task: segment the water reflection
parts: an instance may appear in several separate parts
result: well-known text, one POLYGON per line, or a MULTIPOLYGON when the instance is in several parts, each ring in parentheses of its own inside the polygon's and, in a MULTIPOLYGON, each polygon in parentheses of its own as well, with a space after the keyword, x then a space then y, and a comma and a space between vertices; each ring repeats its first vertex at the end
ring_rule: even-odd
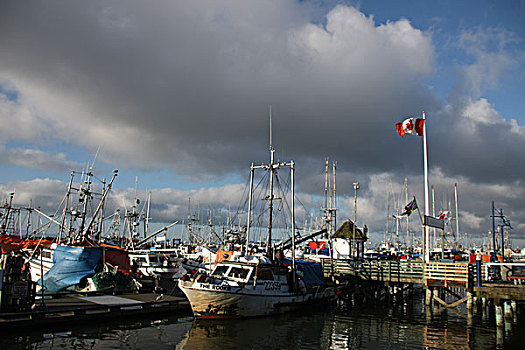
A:
POLYGON ((1 330, 0 339, 0 349, 52 349, 56 348, 73 349, 142 349, 146 348, 163 349, 171 349, 184 338, 191 327, 193 318, 189 315, 175 317, 166 315, 161 318, 137 318, 92 322, 83 322, 75 324, 66 324, 50 326, 44 325, 38 327, 1 330))
POLYGON ((255 349, 294 349, 298 348, 305 349, 318 349, 322 347, 329 334, 323 335, 327 322, 330 322, 333 311, 331 307, 323 310, 308 310, 291 315, 280 315, 272 317, 257 318, 241 320, 215 321, 202 321, 194 322, 193 326, 189 331, 186 338, 177 345, 177 349, 255 349))
POLYGON ((497 331, 492 312, 480 310, 469 318, 464 309, 457 313, 450 310, 426 309, 422 298, 417 297, 411 302, 395 305, 379 303, 321 306, 288 315, 241 320, 195 322, 191 315, 156 317, 58 326, 54 328, 22 329, 2 334, 0 338, 0 349, 48 349, 52 348, 83 349, 274 349, 449 349, 473 349, 518 348, 523 347, 520 335, 525 333, 525 322, 510 325, 497 331))

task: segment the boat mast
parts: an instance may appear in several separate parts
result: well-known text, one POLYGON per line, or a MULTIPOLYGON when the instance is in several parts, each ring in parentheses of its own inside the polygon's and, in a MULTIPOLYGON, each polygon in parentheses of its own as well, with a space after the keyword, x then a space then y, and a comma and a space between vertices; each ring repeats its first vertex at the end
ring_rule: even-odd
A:
MULTIPOLYGON (((410 242, 409 223, 409 215, 407 215, 406 218, 406 249, 408 250, 410 242)), ((408 178, 405 178, 405 203, 408 203, 408 178)))
POLYGON ((149 230, 150 210, 151 194, 151 190, 148 194, 147 208, 146 212, 146 216, 144 220, 144 236, 145 238, 148 234, 149 230))
POLYGON ((337 217, 336 212, 337 214, 336 185, 336 167, 337 163, 335 160, 333 163, 333 197, 332 218, 333 226, 332 230, 332 234, 336 232, 337 226, 337 217))
POLYGON ((291 206, 292 228, 292 269, 294 285, 295 286, 296 279, 295 258, 295 226, 294 193, 294 168, 295 164, 293 160, 292 160, 290 164, 291 174, 291 206))
POLYGON ((251 217, 252 202, 253 192, 254 169, 254 164, 252 161, 250 169, 250 175, 249 196, 248 210, 247 217, 247 228, 246 237, 245 248, 245 252, 248 253, 248 249, 250 233, 251 217))
POLYGON ((86 175, 87 176, 87 180, 83 183, 81 183, 80 188, 80 193, 79 198, 83 203, 81 215, 81 224, 79 230, 79 234, 83 234, 84 232, 85 225, 86 221, 87 210, 88 206, 88 202, 91 196, 91 178, 92 174, 89 170, 86 175), (85 183, 86 187, 84 189, 84 185, 85 183))
MULTIPOLYGON (((63 210, 61 223, 57 240, 57 243, 61 244, 60 243, 62 234, 64 230, 64 228, 66 224, 66 218, 69 205, 69 200, 71 193, 73 179, 74 175, 74 171, 72 171, 66 195, 64 208, 63 210)), ((69 231, 68 234, 70 233, 69 231)))
POLYGON ((456 227, 457 239, 459 242, 459 235, 460 237, 459 228, 458 203, 458 195, 457 184, 456 182, 454 186, 455 190, 455 205, 456 227))
POLYGON ((386 248, 387 244, 387 241, 390 241, 390 229, 389 225, 390 217, 390 209, 391 211, 390 202, 390 197, 392 185, 392 180, 389 180, 387 188, 387 201, 386 220, 386 228, 384 237, 383 242, 386 248))
POLYGON ((270 171, 270 192, 268 200, 269 202, 269 206, 268 210, 269 214, 268 223, 268 236, 267 247, 266 251, 268 256, 272 255, 271 243, 272 239, 272 227, 273 221, 272 223, 273 213, 273 201, 274 195, 273 191, 275 167, 274 166, 274 156, 275 150, 272 144, 272 119, 271 104, 269 111, 270 115, 269 141, 270 159, 269 167, 270 171))
MULTIPOLYGON (((264 200, 268 200, 268 212, 269 216, 268 221, 268 233, 266 251, 267 256, 273 259, 272 238, 273 216, 274 185, 274 177, 276 172, 279 167, 284 166, 288 166, 292 167, 294 165, 293 161, 289 163, 275 163, 274 154, 275 156, 275 149, 273 148, 272 137, 272 121, 271 104, 270 106, 269 112, 270 116, 270 128, 269 137, 270 163, 267 165, 263 164, 258 166, 253 166, 252 169, 265 169, 270 171, 269 195, 264 198, 264 200)), ((291 235, 296 235, 293 231, 291 235)))

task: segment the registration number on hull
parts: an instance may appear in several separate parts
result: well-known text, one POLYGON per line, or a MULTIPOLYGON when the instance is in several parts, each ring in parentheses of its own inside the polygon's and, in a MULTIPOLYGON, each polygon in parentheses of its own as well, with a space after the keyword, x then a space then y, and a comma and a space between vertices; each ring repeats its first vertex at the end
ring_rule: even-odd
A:
POLYGON ((281 284, 280 282, 272 281, 266 281, 265 280, 264 285, 265 290, 280 290, 281 286, 281 284))

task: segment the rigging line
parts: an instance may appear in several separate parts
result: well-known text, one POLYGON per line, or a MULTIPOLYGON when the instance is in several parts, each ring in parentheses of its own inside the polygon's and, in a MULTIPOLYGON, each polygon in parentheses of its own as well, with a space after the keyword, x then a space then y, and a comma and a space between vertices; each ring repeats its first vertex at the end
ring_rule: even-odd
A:
MULTIPOLYGON (((247 193, 249 190, 249 178, 246 185, 245 185, 243 193, 241 197, 241 200, 237 209, 236 213, 234 214, 232 218, 232 222, 234 222, 238 219, 241 214, 241 211, 244 212, 243 208, 246 208, 249 199, 247 193)), ((264 177, 262 177, 257 185, 254 189, 253 192, 255 192, 262 181, 264 177)))

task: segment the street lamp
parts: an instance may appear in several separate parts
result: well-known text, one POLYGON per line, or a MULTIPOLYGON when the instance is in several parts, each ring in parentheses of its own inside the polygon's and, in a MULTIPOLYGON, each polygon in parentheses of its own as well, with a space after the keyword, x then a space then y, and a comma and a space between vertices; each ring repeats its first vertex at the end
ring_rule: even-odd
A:
MULTIPOLYGON (((353 241, 356 237, 356 230, 357 210, 357 191, 359 188, 359 182, 355 182, 353 183, 354 191, 354 214, 353 233, 352 239, 353 241)), ((356 246, 357 253, 357 257, 359 254, 359 250, 356 246)), ((353 242, 352 241, 351 247, 353 246, 353 242)))

